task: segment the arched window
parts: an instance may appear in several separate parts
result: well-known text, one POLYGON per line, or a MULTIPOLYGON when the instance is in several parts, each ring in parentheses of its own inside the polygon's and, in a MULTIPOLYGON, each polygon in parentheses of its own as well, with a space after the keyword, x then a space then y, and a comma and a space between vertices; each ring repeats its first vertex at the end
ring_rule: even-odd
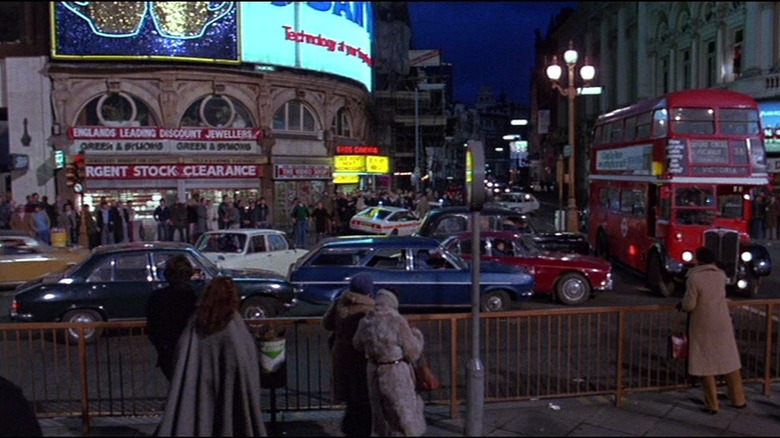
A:
POLYGON ((331 129, 337 136, 346 137, 351 137, 352 133, 351 124, 349 116, 349 112, 344 108, 340 108, 337 113, 332 122, 331 129))
POLYGON ((287 102, 278 109, 274 115, 273 122, 273 129, 280 131, 315 132, 320 130, 313 113, 306 105, 299 101, 292 100, 287 102))
POLYGON ((88 102, 79 115, 76 121, 76 125, 95 126, 155 126, 159 124, 155 119, 148 106, 142 101, 133 96, 127 94, 123 92, 109 92, 95 98, 88 102))
POLYGON ((254 127, 254 123, 250 114, 246 107, 236 99, 229 96, 219 95, 209 95, 199 99, 191 105, 185 112, 179 125, 182 126, 249 128, 254 127))

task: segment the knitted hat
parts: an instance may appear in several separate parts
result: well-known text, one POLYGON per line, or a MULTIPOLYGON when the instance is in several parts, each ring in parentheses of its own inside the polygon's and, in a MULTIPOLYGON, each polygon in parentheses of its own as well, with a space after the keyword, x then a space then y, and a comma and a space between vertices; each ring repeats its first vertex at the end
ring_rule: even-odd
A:
POLYGON ((350 291, 363 294, 369 296, 373 297, 374 293, 373 286, 373 281, 371 277, 368 273, 360 273, 354 276, 353 276, 350 282, 350 291))

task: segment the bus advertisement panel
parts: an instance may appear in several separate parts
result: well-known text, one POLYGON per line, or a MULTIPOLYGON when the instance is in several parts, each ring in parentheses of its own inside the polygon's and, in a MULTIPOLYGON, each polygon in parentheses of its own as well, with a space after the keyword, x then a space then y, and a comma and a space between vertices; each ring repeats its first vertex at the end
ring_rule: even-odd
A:
POLYGON ((646 275, 651 288, 661 295, 670 296, 684 285, 685 272, 695 263, 693 256, 697 247, 704 246, 714 250, 729 278, 730 289, 756 296, 762 279, 771 272, 771 260, 765 248, 751 239, 750 227, 755 197, 766 191, 769 183, 765 148, 757 103, 750 96, 726 90, 703 89, 673 92, 601 115, 595 125, 589 180, 589 209, 588 238, 597 254, 614 260, 646 275))

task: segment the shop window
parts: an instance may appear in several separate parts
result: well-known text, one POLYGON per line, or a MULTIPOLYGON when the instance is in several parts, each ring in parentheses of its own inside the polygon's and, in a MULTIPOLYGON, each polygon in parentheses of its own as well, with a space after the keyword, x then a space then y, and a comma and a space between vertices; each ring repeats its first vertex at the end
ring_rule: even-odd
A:
POLYGON ((318 126, 314 114, 306 105, 301 102, 292 100, 286 103, 279 108, 274 115, 273 122, 273 129, 282 131, 317 132, 318 126))
POLYGON ((229 96, 221 95, 210 95, 202 98, 193 103, 185 112, 181 120, 180 126, 215 127, 246 128, 251 128, 255 126, 249 111, 241 102, 229 96))
POLYGON ((348 112, 345 108, 340 108, 337 113, 333 120, 331 127, 332 131, 338 136, 345 137, 351 137, 351 125, 348 112))

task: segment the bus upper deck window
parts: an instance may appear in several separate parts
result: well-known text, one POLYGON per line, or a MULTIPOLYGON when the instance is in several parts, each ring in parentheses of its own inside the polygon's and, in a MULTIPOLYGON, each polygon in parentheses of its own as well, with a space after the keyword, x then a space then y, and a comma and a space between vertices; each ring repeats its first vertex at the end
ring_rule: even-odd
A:
POLYGON ((673 132, 680 134, 703 135, 711 135, 715 133, 715 122, 714 111, 710 108, 676 108, 672 111, 671 122, 673 132))

